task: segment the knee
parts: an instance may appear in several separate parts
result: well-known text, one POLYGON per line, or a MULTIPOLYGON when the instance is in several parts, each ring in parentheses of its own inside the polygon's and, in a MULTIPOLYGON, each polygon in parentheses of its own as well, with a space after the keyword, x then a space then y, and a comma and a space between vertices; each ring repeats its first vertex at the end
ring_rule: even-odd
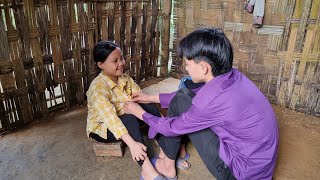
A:
POLYGON ((176 96, 179 100, 183 100, 182 101, 186 99, 190 99, 190 98, 192 99, 195 95, 195 93, 189 89, 185 88, 178 90, 176 94, 176 96))
POLYGON ((151 114, 159 117, 161 116, 158 108, 156 105, 157 104, 151 103, 147 104, 140 104, 143 109, 147 112, 151 114))
POLYGON ((171 112, 168 114, 179 115, 184 112, 187 111, 192 104, 192 100, 195 95, 192 91, 186 88, 183 88, 178 91, 175 96, 171 101, 169 105, 169 110, 167 111, 171 112))
POLYGON ((189 104, 191 105, 193 97, 195 96, 194 92, 193 92, 190 90, 186 88, 185 88, 178 90, 175 96, 171 101, 170 104, 177 106, 181 106, 181 104, 189 105, 189 104))

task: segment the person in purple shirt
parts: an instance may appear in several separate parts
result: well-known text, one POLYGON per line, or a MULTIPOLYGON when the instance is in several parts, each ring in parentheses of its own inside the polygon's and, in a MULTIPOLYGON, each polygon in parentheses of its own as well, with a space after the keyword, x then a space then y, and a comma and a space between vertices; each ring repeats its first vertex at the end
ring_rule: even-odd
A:
MULTIPOLYGON (((182 39, 179 44, 179 56, 185 60, 186 64, 186 68, 194 83, 206 82, 203 86, 190 90, 185 88, 172 93, 153 96, 141 92, 134 95, 133 102, 128 102, 123 106, 126 112, 134 115, 148 124, 150 127, 148 135, 151 139, 159 133, 165 136, 172 137, 178 137, 182 135, 188 135, 192 143, 210 172, 217 179, 240 179, 251 180, 272 179, 276 163, 279 136, 277 121, 271 105, 261 91, 243 74, 232 67, 233 61, 233 53, 232 46, 230 42, 222 31, 214 28, 202 28, 192 32, 182 39), (173 115, 170 117, 157 117, 147 113, 135 102, 139 102, 144 103, 149 102, 160 103, 163 108, 167 108, 173 115)), ((170 168, 174 170, 174 159, 169 160, 165 157, 156 161, 155 165, 158 172, 163 173, 170 168)))

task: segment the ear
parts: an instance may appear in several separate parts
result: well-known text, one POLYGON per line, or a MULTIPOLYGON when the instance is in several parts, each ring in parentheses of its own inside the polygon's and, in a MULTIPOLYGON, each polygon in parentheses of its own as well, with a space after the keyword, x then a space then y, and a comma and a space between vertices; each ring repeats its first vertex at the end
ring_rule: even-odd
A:
POLYGON ((203 75, 205 75, 209 72, 208 63, 204 62, 200 62, 201 67, 201 71, 203 75))
POLYGON ((102 63, 100 62, 98 62, 97 65, 101 70, 102 68, 102 63))

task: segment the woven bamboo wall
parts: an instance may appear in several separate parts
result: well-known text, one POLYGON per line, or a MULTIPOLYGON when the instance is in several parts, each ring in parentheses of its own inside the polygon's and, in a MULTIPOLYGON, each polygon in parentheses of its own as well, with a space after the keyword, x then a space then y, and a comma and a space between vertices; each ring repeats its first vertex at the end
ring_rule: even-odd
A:
MULTIPOLYGON (((224 30, 226 34, 233 44, 235 56, 234 57, 234 67, 237 68, 249 77, 263 91, 270 101, 304 113, 320 116, 320 6, 320 0, 266 0, 263 27, 257 29, 252 26, 253 15, 243 10, 244 6, 245 0, 180 0, 175 2, 174 7, 174 13, 175 35, 174 46, 175 48, 180 38, 197 28, 211 26, 218 27, 224 30)), ((172 76, 180 76, 185 73, 182 60, 176 57, 176 47, 173 52, 172 76)))
POLYGON ((120 45, 127 63, 127 73, 138 82, 157 76, 166 76, 167 61, 169 54, 168 37, 160 34, 169 30, 171 1, 167 0, 138 0, 134 1, 106 0, 0 0, 0 71, 1 89, 0 96, 2 103, 0 103, 0 133, 31 122, 38 118, 46 117, 55 110, 62 110, 69 109, 74 106, 85 104, 85 93, 93 79, 98 73, 91 54, 94 46, 99 40, 111 40, 120 45))

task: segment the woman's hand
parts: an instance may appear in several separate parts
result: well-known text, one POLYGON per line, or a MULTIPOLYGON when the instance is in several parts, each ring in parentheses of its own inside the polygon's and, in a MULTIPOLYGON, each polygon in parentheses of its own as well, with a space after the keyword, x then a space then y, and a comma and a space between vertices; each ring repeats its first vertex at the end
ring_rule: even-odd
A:
POLYGON ((146 152, 147 148, 146 146, 139 142, 135 142, 133 143, 129 146, 133 160, 137 161, 142 160, 143 160, 147 157, 147 153, 146 152))
POLYGON ((147 150, 146 146, 139 142, 136 142, 128 133, 123 135, 122 135, 121 139, 125 142, 130 149, 133 160, 137 161, 142 160, 144 160, 147 155, 146 150, 147 150))
POLYGON ((134 102, 127 102, 123 105, 125 106, 123 107, 125 112, 128 114, 132 114, 141 120, 142 120, 142 116, 146 111, 142 109, 142 107, 138 104, 134 102))
POLYGON ((139 103, 158 103, 159 99, 159 97, 157 96, 153 96, 146 93, 144 93, 140 91, 140 92, 132 94, 132 101, 139 103))

